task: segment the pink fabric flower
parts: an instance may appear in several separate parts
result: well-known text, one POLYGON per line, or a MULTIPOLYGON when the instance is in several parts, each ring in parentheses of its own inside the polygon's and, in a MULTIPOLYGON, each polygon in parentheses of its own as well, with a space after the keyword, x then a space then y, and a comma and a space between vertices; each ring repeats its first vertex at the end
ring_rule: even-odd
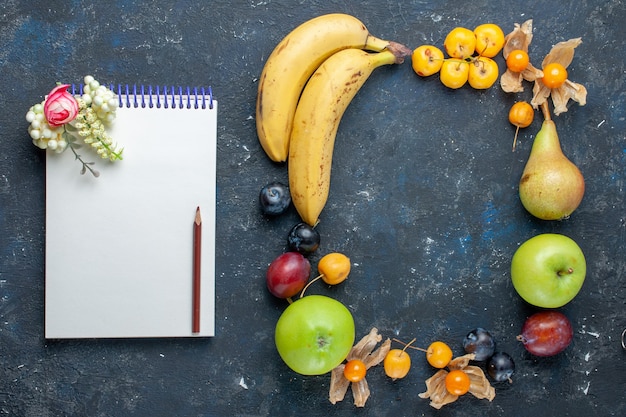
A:
POLYGON ((79 108, 78 103, 74 97, 66 91, 70 84, 63 84, 54 88, 48 95, 44 105, 44 114, 46 119, 51 126, 58 127, 70 122, 77 116, 79 108))

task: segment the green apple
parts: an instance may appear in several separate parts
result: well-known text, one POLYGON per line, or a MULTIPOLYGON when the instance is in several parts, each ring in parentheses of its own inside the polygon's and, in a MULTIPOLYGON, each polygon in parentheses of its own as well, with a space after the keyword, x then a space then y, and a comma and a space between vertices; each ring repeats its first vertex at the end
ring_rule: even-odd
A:
POLYGON ((545 308, 557 308, 566 304, 576 296, 582 287, 586 274, 586 263, 584 255, 577 243, 569 237, 559 234, 546 233, 535 236, 522 244, 513 255, 511 266, 511 277, 514 288, 525 301, 535 306, 545 308))
POLYGON ((310 295, 299 299, 288 306, 278 320, 275 331, 275 341, 278 352, 282 359, 293 371, 305 375, 321 375, 329 372, 344 360, 352 348, 355 337, 355 326, 352 314, 343 304, 329 297, 320 295, 310 295))

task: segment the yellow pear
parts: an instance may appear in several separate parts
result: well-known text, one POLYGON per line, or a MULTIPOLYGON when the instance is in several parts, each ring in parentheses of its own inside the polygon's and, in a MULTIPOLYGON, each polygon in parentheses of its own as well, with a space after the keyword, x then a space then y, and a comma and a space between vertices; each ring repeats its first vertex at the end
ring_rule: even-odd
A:
POLYGON ((530 155, 519 183, 519 194, 523 205, 529 213, 540 219, 547 220, 559 220, 568 218, 581 202, 585 191, 584 179, 578 167, 563 154, 555 124, 550 118, 549 111, 544 106, 543 110, 545 119, 539 132, 534 140, 530 155))

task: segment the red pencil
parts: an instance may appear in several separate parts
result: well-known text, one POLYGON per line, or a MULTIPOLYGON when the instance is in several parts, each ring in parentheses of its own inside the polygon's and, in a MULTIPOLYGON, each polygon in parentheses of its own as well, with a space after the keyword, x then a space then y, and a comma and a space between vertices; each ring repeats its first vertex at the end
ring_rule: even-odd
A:
POLYGON ((194 333, 200 333, 200 293, 201 273, 200 275, 201 267, 201 243, 202 223, 199 206, 198 208, 197 206, 194 224, 193 243, 193 296, 192 331, 194 333))

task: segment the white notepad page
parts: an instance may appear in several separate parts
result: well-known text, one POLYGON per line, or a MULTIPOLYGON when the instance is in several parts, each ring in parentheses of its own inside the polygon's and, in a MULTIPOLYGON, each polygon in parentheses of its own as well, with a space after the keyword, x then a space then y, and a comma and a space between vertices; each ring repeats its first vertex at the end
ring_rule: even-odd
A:
POLYGON ((88 172, 80 176, 81 166, 69 148, 62 154, 47 153, 46 163, 45 338, 109 338, 214 336, 216 152, 217 118, 217 101, 204 108, 119 108, 112 126, 106 130, 123 149, 123 160, 113 163, 100 159, 84 145, 78 151, 86 161, 94 161, 101 176, 95 178, 88 172), (193 226, 197 206, 202 211, 201 307, 200 333, 192 333, 193 226))

